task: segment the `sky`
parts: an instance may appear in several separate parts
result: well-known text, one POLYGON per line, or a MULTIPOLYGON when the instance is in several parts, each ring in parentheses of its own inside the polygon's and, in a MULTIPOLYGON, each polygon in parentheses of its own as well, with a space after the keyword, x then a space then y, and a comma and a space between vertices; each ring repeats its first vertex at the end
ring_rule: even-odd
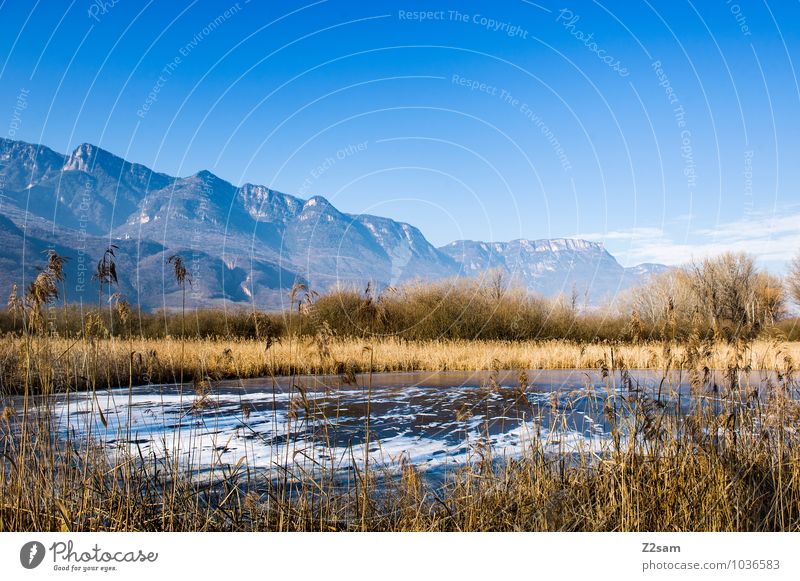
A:
POLYGON ((727 250, 752 252, 765 267, 779 272, 800 247, 800 114, 800 84, 794 64, 800 65, 800 2, 738 0, 693 1, 447 2, 309 0, 305 2, 115 0, 0 1, 0 136, 43 144, 64 153, 87 141, 167 174, 185 176, 206 168, 234 184, 255 183, 305 198, 322 194, 342 211, 386 216, 413 224, 436 246, 462 239, 498 241, 526 238, 579 237, 603 242, 625 267, 648 261, 674 265, 727 250))

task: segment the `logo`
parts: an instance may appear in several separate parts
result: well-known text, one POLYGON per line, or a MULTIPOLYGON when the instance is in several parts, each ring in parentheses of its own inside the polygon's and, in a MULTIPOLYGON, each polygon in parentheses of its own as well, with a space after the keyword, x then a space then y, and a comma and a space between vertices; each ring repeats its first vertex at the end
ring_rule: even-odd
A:
POLYGON ((45 556, 45 548, 43 544, 37 541, 30 541, 23 545, 20 551, 20 561, 23 567, 27 569, 33 569, 41 564, 45 556))

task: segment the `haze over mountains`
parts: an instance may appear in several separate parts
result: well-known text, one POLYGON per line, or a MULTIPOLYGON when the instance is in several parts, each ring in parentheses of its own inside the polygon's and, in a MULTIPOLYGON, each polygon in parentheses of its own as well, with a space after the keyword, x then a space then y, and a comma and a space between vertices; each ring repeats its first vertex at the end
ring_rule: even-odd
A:
POLYGON ((252 183, 237 187, 206 170, 187 177, 172 177, 128 161, 90 144, 82 144, 67 156, 45 147, 0 138, 0 291, 29 282, 51 248, 68 257, 66 294, 69 301, 97 302, 98 296, 90 274, 106 246, 117 244, 121 291, 131 301, 148 309, 180 305, 180 291, 164 261, 172 254, 181 254, 193 279, 189 297, 192 306, 221 306, 223 301, 269 309, 287 306, 288 291, 297 280, 321 292, 338 285, 365 287, 368 281, 378 288, 414 280, 437 280, 458 276, 482 276, 488 269, 500 268, 517 283, 547 296, 576 293, 595 304, 667 267, 647 264, 625 269, 598 243, 575 239, 525 240, 502 242, 458 241, 436 249, 415 226, 382 217, 342 213, 321 195, 305 200, 252 183))

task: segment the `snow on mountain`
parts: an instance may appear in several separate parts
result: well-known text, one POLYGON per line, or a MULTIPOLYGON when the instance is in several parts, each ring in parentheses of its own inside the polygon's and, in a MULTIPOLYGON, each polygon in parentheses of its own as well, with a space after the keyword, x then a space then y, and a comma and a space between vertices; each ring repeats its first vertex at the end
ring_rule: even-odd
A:
POLYGON ((619 292, 635 284, 640 277, 650 273, 654 269, 642 268, 624 269, 601 243, 578 239, 551 239, 533 240, 519 239, 506 242, 455 241, 439 249, 461 265, 461 272, 466 276, 477 277, 491 269, 500 269, 508 278, 532 291, 548 296, 577 294, 583 300, 593 305, 607 300, 619 292))

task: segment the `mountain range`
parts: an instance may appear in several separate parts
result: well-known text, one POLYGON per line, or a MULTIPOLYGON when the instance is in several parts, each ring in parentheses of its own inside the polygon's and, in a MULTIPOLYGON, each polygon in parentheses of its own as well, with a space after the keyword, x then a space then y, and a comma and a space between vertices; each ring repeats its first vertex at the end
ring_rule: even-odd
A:
POLYGON ((50 249, 68 257, 65 292, 69 301, 97 302, 97 287, 91 275, 106 246, 115 245, 120 277, 119 292, 146 309, 173 307, 181 303, 181 289, 174 283, 166 259, 175 253, 182 256, 193 282, 187 296, 193 306, 220 306, 224 304, 253 304, 266 310, 287 307, 288 291, 297 281, 321 292, 340 285, 364 288, 369 281, 377 289, 414 280, 430 281, 462 276, 476 277, 498 268, 512 281, 545 296, 576 293, 594 305, 666 267, 649 263, 626 269, 599 243, 576 239, 515 240, 507 242, 456 241, 437 249, 415 226, 383 217, 341 212, 322 196, 303 199, 254 184, 236 186, 206 170, 187 177, 173 177, 123 159, 97 146, 83 143, 70 154, 60 154, 44 146, 0 138, 0 289, 32 280, 50 249))

